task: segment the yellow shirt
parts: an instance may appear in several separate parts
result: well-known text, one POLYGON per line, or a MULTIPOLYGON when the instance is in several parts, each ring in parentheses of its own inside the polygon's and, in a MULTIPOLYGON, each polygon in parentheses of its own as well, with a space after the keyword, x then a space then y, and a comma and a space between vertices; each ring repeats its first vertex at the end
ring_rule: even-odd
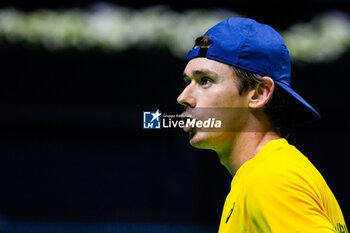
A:
POLYGON ((219 233, 255 233, 253 232, 266 233, 271 232, 278 233, 291 232, 300 233, 329 232, 348 233, 348 231, 340 208, 333 194, 320 173, 304 155, 284 139, 277 139, 269 142, 258 152, 256 156, 242 165, 238 170, 231 183, 231 190, 226 199, 223 210, 219 229, 219 233))

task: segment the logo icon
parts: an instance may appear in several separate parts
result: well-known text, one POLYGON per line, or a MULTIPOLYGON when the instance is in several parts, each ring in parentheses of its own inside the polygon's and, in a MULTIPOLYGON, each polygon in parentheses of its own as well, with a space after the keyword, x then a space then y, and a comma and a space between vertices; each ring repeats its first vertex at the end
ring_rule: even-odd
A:
POLYGON ((158 109, 157 111, 144 111, 143 114, 143 128, 146 129, 160 129, 161 127, 161 114, 158 109))
POLYGON ((233 212, 235 206, 235 202, 234 201, 233 206, 230 211, 228 215, 225 223, 227 223, 231 216, 233 212))

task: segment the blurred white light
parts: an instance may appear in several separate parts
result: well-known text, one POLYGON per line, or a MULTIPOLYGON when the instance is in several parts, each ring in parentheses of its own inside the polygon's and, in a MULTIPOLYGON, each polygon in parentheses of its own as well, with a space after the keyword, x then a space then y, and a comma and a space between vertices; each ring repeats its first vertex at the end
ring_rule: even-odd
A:
POLYGON ((287 32, 281 33, 289 49, 291 55, 294 60, 299 61, 312 63, 313 62, 322 62, 333 61, 350 49, 350 23, 349 16, 339 12, 332 12, 315 17, 311 22, 305 23, 300 23, 293 25, 287 32))
MULTIPOLYGON (((62 11, 42 10, 26 13, 13 9, 0 9, 0 42, 5 40, 10 43, 17 43, 21 42, 39 44, 43 45, 49 50, 58 50, 74 48, 79 49, 94 49, 99 48, 105 51, 117 52, 133 47, 148 49, 160 47, 169 49, 175 56, 184 57, 193 44, 195 38, 220 21, 228 17, 240 16, 237 13, 221 9, 207 10, 191 10, 180 13, 172 10, 165 6, 158 6, 137 10, 103 4, 99 4, 88 10, 74 9, 62 11)), ((337 58, 350 49, 350 21, 348 16, 339 12, 320 15, 310 22, 306 23, 299 23, 290 27, 290 29, 281 33, 285 40, 293 60, 309 63, 331 61, 337 58)))

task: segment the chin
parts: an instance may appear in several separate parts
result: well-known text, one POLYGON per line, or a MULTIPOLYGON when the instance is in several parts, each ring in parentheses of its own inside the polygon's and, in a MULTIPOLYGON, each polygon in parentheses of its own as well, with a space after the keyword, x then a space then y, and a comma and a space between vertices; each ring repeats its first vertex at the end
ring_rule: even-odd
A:
POLYGON ((213 137, 212 133, 206 132, 195 132, 197 133, 193 133, 193 135, 190 135, 190 144, 194 147, 200 149, 213 149, 213 137))
POLYGON ((200 149, 208 149, 216 151, 218 153, 232 146, 233 144, 233 139, 235 138, 236 134, 235 132, 197 132, 192 135, 190 133, 190 144, 194 147, 200 149))

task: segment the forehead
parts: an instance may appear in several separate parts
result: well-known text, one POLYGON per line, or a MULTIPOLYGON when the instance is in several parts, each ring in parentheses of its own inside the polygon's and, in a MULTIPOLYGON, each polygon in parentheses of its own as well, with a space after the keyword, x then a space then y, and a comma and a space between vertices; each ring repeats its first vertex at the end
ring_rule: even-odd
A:
POLYGON ((189 61, 186 66, 184 72, 187 76, 193 76, 197 71, 201 71, 205 73, 209 73, 216 76, 221 76, 232 75, 232 69, 229 65, 213 60, 208 59, 203 57, 198 57, 200 58, 195 58, 189 61))

